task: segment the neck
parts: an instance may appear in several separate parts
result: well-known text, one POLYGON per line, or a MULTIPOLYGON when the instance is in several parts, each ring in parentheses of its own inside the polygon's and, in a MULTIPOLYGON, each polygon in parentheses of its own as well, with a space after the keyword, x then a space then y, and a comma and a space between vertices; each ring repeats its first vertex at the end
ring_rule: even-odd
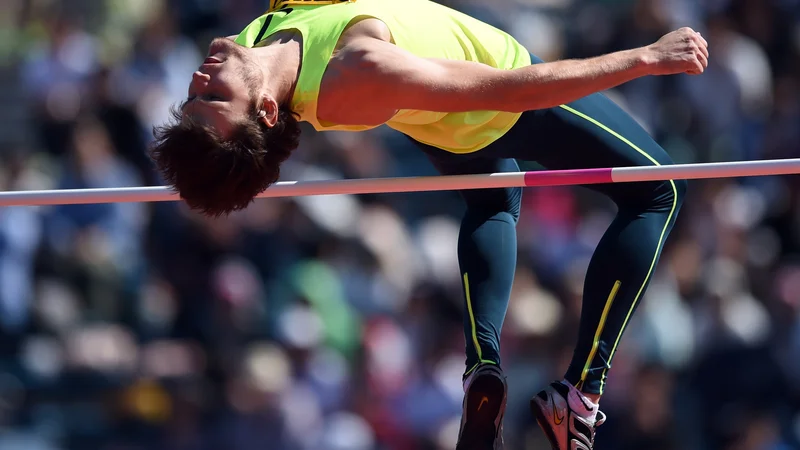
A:
POLYGON ((301 44, 293 35, 280 36, 280 32, 268 45, 253 49, 257 61, 262 71, 264 82, 264 92, 272 96, 281 104, 290 103, 299 74, 301 62, 301 44))

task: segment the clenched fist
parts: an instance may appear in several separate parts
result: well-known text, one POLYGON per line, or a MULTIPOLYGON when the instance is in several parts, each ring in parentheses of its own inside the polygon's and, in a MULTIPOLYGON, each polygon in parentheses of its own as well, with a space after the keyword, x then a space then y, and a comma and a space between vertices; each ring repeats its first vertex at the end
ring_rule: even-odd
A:
POLYGON ((698 75, 703 73, 708 64, 709 55, 707 42, 701 35, 690 28, 686 27, 672 32, 664 36, 655 43, 641 49, 645 61, 652 75, 668 75, 684 73, 692 75, 698 75))

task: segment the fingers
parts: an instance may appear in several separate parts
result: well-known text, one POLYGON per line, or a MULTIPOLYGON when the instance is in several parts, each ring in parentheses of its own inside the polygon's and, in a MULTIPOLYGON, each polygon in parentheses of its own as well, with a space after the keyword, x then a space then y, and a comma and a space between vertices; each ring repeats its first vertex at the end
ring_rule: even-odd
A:
POLYGON ((708 62, 710 54, 707 47, 709 43, 702 36, 700 33, 696 32, 690 28, 686 28, 686 33, 689 33, 689 39, 691 40, 691 44, 694 56, 694 61, 692 61, 692 67, 686 73, 693 75, 698 75, 703 73, 708 66, 708 62))
POLYGON ((697 55, 699 60, 704 68, 708 68, 708 52, 706 51, 697 55))
POLYGON ((702 34, 698 32, 696 34, 697 36, 701 41, 706 48, 708 47, 708 43, 705 38, 703 38, 702 34))
POLYGON ((701 55, 699 55, 698 59, 695 61, 693 66, 687 73, 694 75, 698 75, 703 74, 707 65, 707 60, 701 55))
POLYGON ((660 57, 663 58, 664 69, 673 73, 684 73, 692 75, 700 75, 705 71, 709 64, 710 53, 709 53, 707 40, 699 33, 688 27, 684 27, 666 35, 654 45, 657 51, 661 53, 660 57))
POLYGON ((689 27, 684 27, 676 31, 681 34, 696 42, 703 47, 707 48, 708 44, 707 40, 703 37, 701 33, 696 31, 689 27))
POLYGON ((686 61, 687 68, 685 73, 691 75, 699 75, 704 73, 708 65, 708 61, 704 55, 700 52, 696 52, 695 54, 686 61))
POLYGON ((694 64, 699 65, 701 74, 708 66, 708 58, 709 56, 708 51, 703 45, 695 43, 693 47, 694 64))
POLYGON ((698 50, 703 54, 707 60, 709 56, 709 52, 707 48, 707 44, 706 44, 704 39, 698 35, 696 42, 698 50))

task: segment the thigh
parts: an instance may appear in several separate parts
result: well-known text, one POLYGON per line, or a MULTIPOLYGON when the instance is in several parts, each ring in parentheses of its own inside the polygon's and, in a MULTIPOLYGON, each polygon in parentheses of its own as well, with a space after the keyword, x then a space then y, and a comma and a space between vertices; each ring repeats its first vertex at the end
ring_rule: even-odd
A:
POLYGON ((555 169, 661 165, 672 164, 672 160, 666 152, 631 116, 602 94, 594 94, 569 104, 540 111, 533 111, 532 117, 527 118, 534 136, 535 147, 532 155, 536 161, 548 168, 555 169))
MULTIPOLYGON (((514 158, 500 158, 483 156, 483 152, 463 155, 455 154, 433 147, 412 140, 427 156, 439 173, 443 175, 461 175, 506 172, 519 172, 519 167, 514 158)), ((480 209, 491 215, 498 212, 506 211, 518 218, 520 208, 522 188, 504 188, 502 189, 478 189, 458 191, 470 209, 480 209)))
MULTIPOLYGON (((544 110, 526 112, 508 134, 501 139, 507 141, 500 148, 506 151, 498 156, 513 157, 520 160, 535 161, 549 170, 619 167, 663 165, 672 164, 672 160, 666 152, 631 116, 602 94, 594 94, 569 104, 544 110)), ((592 186, 591 188, 617 198, 637 196, 636 192, 643 194, 657 190, 663 182, 646 182, 633 185, 613 184, 592 186)))

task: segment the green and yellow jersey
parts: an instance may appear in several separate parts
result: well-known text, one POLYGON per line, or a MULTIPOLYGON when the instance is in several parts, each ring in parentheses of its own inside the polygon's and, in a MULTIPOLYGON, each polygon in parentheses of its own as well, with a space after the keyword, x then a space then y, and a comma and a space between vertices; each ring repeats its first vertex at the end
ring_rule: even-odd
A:
MULTIPOLYGON (((394 44, 420 57, 479 62, 500 69, 512 69, 530 65, 530 53, 507 33, 466 15, 428 0, 272 0, 270 11, 252 22, 235 38, 238 44, 249 47, 256 47, 277 31, 294 30, 303 36, 302 64, 297 84, 291 103, 292 110, 319 131, 328 130, 363 131, 373 126, 340 125, 321 122, 317 117, 317 103, 321 80, 341 34, 350 23, 363 18, 375 18, 385 23, 392 35, 394 44)), ((410 110, 401 110, 385 124, 390 127, 426 144, 455 153, 470 153, 484 148, 499 138, 515 124, 521 114, 495 111, 481 111, 450 113, 410 110)))

